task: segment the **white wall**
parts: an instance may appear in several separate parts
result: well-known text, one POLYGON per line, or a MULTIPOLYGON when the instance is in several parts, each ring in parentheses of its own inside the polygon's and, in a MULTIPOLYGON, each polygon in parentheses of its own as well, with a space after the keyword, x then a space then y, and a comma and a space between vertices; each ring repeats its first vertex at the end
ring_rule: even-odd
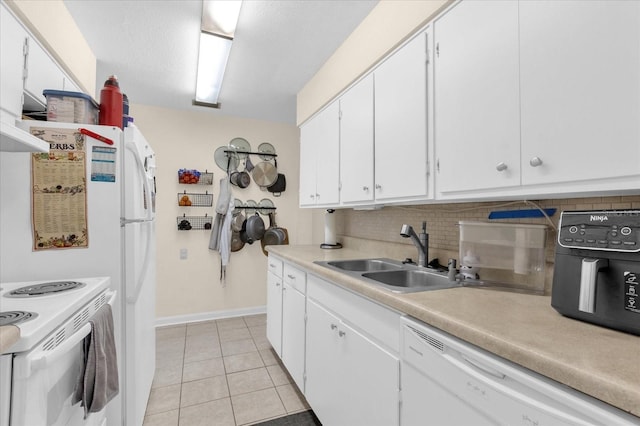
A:
MULTIPOLYGON (((266 302, 266 260, 259 243, 247 245, 240 251, 232 254, 227 271, 227 285, 223 288, 220 283, 220 255, 208 249, 210 230, 177 231, 176 215, 196 215, 213 214, 219 191, 219 181, 225 173, 214 164, 214 150, 220 146, 225 145, 234 137, 243 137, 249 141, 254 150, 262 142, 270 142, 276 149, 279 171, 287 176, 287 190, 279 197, 273 197, 271 193, 260 190, 254 182, 246 189, 233 188, 234 197, 244 201, 252 199, 258 202, 263 198, 270 198, 277 207, 278 224, 288 229, 291 244, 307 244, 312 242, 311 211, 298 209, 299 151, 299 130, 294 126, 278 123, 230 117, 221 117, 208 110, 197 113, 133 104, 129 112, 157 154, 157 223, 158 263, 157 314, 158 318, 177 317, 184 319, 263 307, 266 302), (178 184, 177 172, 181 168, 214 171, 214 186, 178 184), (214 194, 214 207, 178 207, 177 194, 185 191, 203 194, 206 189, 214 194), (180 260, 180 252, 183 248, 188 250, 188 259, 180 260)), ((267 227, 269 217, 264 217, 267 227)), ((259 161, 259 157, 254 157, 252 161, 259 161)))
POLYGON ((371 68, 391 51, 423 26, 452 1, 450 0, 382 0, 336 51, 316 74, 300 91, 297 96, 297 124, 301 124, 371 68))

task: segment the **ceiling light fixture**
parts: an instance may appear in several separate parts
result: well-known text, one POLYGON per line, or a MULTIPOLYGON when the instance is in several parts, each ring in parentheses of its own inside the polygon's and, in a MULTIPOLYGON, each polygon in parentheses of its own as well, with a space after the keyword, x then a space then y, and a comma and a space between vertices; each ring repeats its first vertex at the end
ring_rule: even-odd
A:
POLYGON ((204 0, 203 5, 200 40, 195 100, 194 105, 206 106, 220 108, 218 100, 225 70, 231 48, 241 6, 241 0, 204 0))

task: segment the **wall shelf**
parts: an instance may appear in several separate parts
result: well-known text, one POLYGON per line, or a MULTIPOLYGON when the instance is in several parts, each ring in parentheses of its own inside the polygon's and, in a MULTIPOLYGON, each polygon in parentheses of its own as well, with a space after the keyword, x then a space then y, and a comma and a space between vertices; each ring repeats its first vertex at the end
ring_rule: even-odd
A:
POLYGON ((195 169, 179 169, 178 172, 178 183, 183 184, 213 185, 213 174, 207 171, 201 172, 195 169))
POLYGON ((178 206, 183 207, 211 207, 213 204, 213 195, 206 192, 204 194, 200 193, 189 193, 188 194, 186 190, 182 193, 177 193, 178 206))
POLYGON ((177 216, 177 229, 181 231, 196 230, 211 230, 213 217, 206 214, 203 216, 187 216, 183 214, 183 216, 177 216))

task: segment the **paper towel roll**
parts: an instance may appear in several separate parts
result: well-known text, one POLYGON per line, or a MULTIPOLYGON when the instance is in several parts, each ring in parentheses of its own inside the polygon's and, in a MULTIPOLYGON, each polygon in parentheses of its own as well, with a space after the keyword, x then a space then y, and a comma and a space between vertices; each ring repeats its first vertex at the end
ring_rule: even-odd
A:
POLYGON ((335 215, 331 212, 327 211, 325 214, 325 234, 324 243, 330 245, 336 245, 337 241, 336 234, 335 215))

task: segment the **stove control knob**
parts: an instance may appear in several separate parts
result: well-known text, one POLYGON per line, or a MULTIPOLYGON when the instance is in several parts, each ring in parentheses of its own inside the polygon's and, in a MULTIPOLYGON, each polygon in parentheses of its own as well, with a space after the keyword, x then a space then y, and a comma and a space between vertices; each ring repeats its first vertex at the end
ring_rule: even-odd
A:
POLYGON ((632 232, 631 228, 627 226, 626 226, 621 229, 620 228, 620 232, 623 236, 627 236, 631 234, 632 232))

